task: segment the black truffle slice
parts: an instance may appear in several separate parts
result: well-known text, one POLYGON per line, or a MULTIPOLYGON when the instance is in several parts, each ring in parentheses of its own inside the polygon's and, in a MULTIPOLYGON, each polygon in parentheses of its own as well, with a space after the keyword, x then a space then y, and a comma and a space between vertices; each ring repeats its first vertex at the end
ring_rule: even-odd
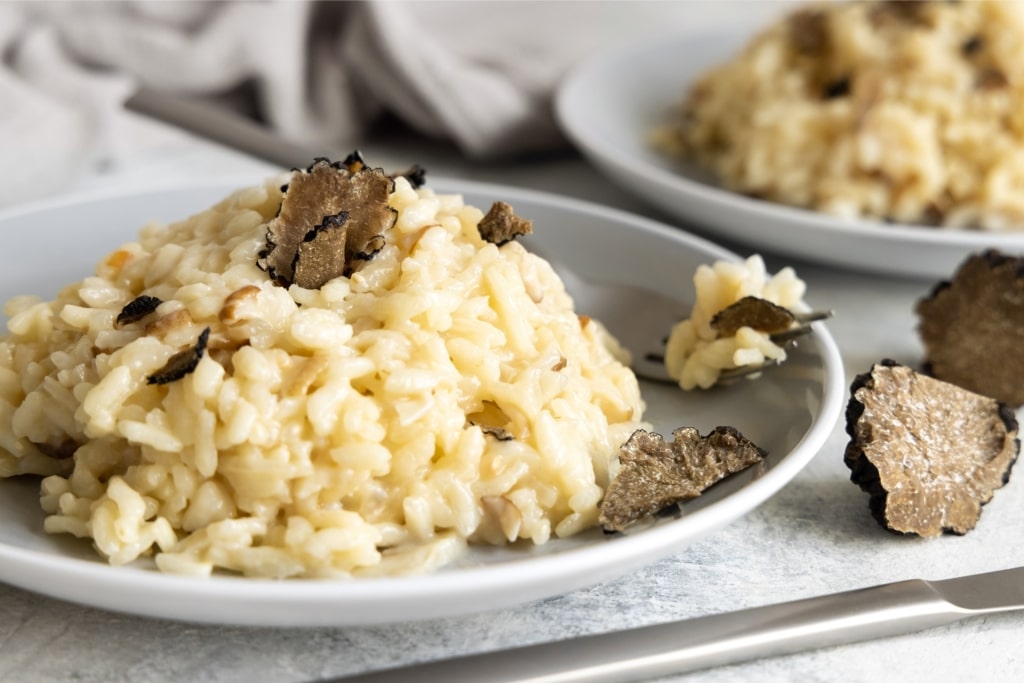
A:
POLYGON ((210 328, 206 327, 199 336, 195 345, 171 356, 162 368, 147 377, 147 383, 159 385, 179 380, 195 370, 203 356, 207 345, 210 333, 210 328))
POLYGON ((901 0, 887 0, 876 4, 872 9, 869 19, 877 29, 891 22, 919 27, 927 27, 933 24, 930 14, 929 2, 908 2, 901 0))
MULTIPOLYGON (((389 173, 387 177, 393 179, 404 176, 413 188, 417 189, 425 185, 427 172, 425 168, 418 164, 414 164, 402 172, 389 173)), ((341 162, 341 166, 351 173, 356 173, 366 167, 365 161, 360 152, 357 150, 351 153, 341 162)))
POLYGON ((982 254, 969 256, 961 265, 950 281, 939 283, 928 296, 917 303, 916 312, 919 318, 918 331, 926 352, 926 372, 937 378, 1015 406, 1024 405, 1024 259, 1006 256, 993 249, 982 254))
POLYGON ((971 57, 978 54, 986 44, 981 35, 973 35, 961 44, 961 53, 966 57, 971 57))
POLYGON ((870 495, 869 508, 880 525, 896 533, 936 536, 944 532, 964 534, 976 526, 982 507, 1007 480, 1019 451, 1018 424, 1008 405, 927 376, 887 359, 853 380, 846 418, 850 440, 843 459, 851 471, 851 479, 870 495))
POLYGON ((116 319, 115 326, 120 327, 140 321, 155 311, 164 302, 156 297, 145 295, 137 297, 123 307, 116 319))
POLYGON ((699 496, 707 488, 728 476, 762 461, 766 453, 731 426, 719 426, 703 438, 695 428, 681 428, 674 431, 672 444, 667 443, 661 435, 640 429, 634 432, 619 451, 620 470, 609 484, 599 510, 599 522, 606 531, 622 531, 633 523, 652 516, 671 506, 699 496))
POLYGON ((348 213, 343 211, 336 215, 325 218, 323 223, 315 227, 307 233, 298 247, 293 262, 293 283, 302 287, 312 289, 318 288, 328 280, 337 276, 336 269, 339 254, 344 254, 346 249, 347 235, 344 226, 348 218, 348 213))
POLYGON ((359 150, 354 150, 339 164, 350 173, 354 174, 366 167, 366 163, 359 150))
POLYGON ((391 178, 400 177, 405 177, 406 179, 415 190, 424 186, 426 182, 426 169, 422 166, 418 164, 414 164, 405 170, 401 172, 391 174, 391 178))
POLYGON ((789 329, 796 320, 794 314, 787 309, 764 299, 752 296, 746 296, 715 314, 710 323, 711 327, 716 329, 721 337, 727 337, 735 335, 741 327, 749 327, 762 332, 773 334, 789 329))
POLYGON ((797 11, 789 17, 787 27, 789 43, 797 53, 812 56, 819 56, 827 52, 829 46, 830 38, 828 19, 824 11, 815 9, 797 11))
POLYGON ((496 245, 500 246, 514 239, 518 236, 532 233, 532 221, 517 216, 510 205, 504 202, 499 201, 493 203, 490 209, 478 224, 478 231, 483 239, 496 245))
POLYGON ((827 100, 844 97, 850 94, 851 90, 851 82, 849 77, 841 77, 825 84, 822 90, 822 97, 827 100))
POLYGON ((395 182, 380 170, 366 167, 357 152, 343 162, 331 164, 327 159, 318 159, 305 171, 296 170, 285 188, 280 212, 268 225, 266 247, 257 264, 283 285, 294 284, 296 263, 305 262, 302 287, 317 288, 335 277, 351 274, 383 246, 383 235, 396 221, 398 213, 387 204, 395 182), (332 232, 343 231, 343 238, 332 232), (300 247, 305 253, 299 257, 300 247))

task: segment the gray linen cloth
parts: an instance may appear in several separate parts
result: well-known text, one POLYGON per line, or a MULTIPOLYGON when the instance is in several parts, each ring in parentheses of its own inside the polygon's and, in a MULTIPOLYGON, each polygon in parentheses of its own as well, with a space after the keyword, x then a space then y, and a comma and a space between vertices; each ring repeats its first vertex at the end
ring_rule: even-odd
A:
POLYGON ((368 127, 386 112, 424 135, 452 140, 469 157, 507 156, 566 146, 552 114, 552 94, 570 68, 604 48, 685 27, 697 16, 705 26, 711 14, 728 20, 730 12, 711 3, 622 2, 338 2, 280 1, 256 2, 0 2, 0 192, 0 206, 55 192, 97 158, 115 159, 130 144, 115 115, 139 84, 170 92, 223 100, 244 90, 250 111, 284 135, 305 145, 355 145, 368 127))

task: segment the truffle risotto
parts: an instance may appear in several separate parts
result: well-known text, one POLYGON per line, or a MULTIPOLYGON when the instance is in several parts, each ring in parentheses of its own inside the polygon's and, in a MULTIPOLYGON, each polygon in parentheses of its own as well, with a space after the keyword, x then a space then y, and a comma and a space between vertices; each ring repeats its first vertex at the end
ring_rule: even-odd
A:
POLYGON ((283 284, 258 263, 267 253, 268 225, 281 211, 285 176, 233 194, 214 207, 178 223, 149 226, 98 264, 96 274, 65 288, 53 302, 21 296, 7 304, 8 334, 0 340, 0 475, 42 474, 41 499, 46 531, 90 538, 99 554, 118 566, 148 555, 165 572, 202 575, 218 569, 261 577, 313 577, 388 574, 430 570, 456 559, 469 543, 506 543, 523 539, 539 544, 595 526, 611 457, 639 424, 643 408, 636 377, 609 352, 602 327, 574 313, 572 302, 549 265, 513 241, 499 246, 482 238, 477 226, 484 214, 455 195, 441 195, 397 177, 386 203, 398 214, 375 252, 351 273, 333 277, 317 288, 283 284))
POLYGON ((1024 230, 1024 4, 1017 2, 829 2, 803 7, 754 38, 738 55, 704 75, 688 93, 673 122, 654 134, 658 145, 713 172, 725 187, 760 198, 817 210, 837 216, 986 230, 1024 230))

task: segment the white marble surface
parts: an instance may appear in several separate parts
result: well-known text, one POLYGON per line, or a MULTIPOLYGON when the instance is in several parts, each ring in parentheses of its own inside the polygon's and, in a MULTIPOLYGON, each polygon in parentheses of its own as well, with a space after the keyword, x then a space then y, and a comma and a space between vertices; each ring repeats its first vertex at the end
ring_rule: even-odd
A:
MULTIPOLYGON (((842 458, 846 440, 841 421, 815 460, 790 485, 756 511, 710 537, 626 577, 535 604, 467 617, 362 628, 312 629, 233 628, 165 622, 98 611, 0 585, 0 681, 155 682, 170 681, 273 683, 301 682, 399 664, 666 621, 915 577, 942 578, 1024 564, 1024 482, 1013 480, 987 506, 978 529, 965 536, 926 540, 898 537, 882 530, 867 513, 867 496, 850 482, 842 458)), ((1018 645, 1024 616, 1013 614, 969 621, 916 634, 726 667, 669 679, 705 682, 747 680, 770 681, 1024 681, 1024 658, 1018 645)), ((885 356, 916 365, 922 359, 912 311, 914 303, 932 284, 831 270, 768 255, 773 269, 789 262, 809 284, 809 303, 837 312, 830 326, 843 352, 848 379, 885 356)), ((273 169, 269 165, 152 123, 131 119, 132 145, 115 162, 86 170, 69 190, 149 186, 182 180, 221 177, 260 179, 273 169)), ((573 154, 505 166, 467 162, 442 145, 385 138, 368 143, 363 150, 375 164, 400 167, 416 160, 434 173, 531 187, 595 200, 661 219, 661 215, 612 186, 573 154)))

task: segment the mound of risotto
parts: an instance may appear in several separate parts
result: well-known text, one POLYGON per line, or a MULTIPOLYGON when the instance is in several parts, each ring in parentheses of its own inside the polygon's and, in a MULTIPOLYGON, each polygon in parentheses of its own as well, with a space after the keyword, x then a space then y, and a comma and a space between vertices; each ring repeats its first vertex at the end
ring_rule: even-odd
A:
POLYGON ((94 275, 64 289, 53 302, 21 297, 7 304, 9 334, 0 339, 0 476, 39 474, 46 531, 90 538, 99 554, 118 566, 148 555, 165 572, 200 575, 220 570, 261 577, 359 576, 427 571, 455 560, 470 543, 544 542, 596 526, 610 459, 639 423, 643 409, 635 376, 611 354, 603 328, 575 314, 572 302, 549 265, 514 241, 531 226, 500 202, 485 215, 459 198, 417 186, 423 175, 387 176, 353 156, 338 165, 323 162, 233 195, 185 221, 143 228, 138 241, 121 246, 99 264, 94 275))
POLYGON ((1024 230, 1024 4, 1017 2, 838 2, 804 7, 759 35, 737 57, 705 74, 689 92, 674 122, 655 134, 656 145, 709 170, 729 189, 764 199, 846 217, 995 231, 1024 230))

